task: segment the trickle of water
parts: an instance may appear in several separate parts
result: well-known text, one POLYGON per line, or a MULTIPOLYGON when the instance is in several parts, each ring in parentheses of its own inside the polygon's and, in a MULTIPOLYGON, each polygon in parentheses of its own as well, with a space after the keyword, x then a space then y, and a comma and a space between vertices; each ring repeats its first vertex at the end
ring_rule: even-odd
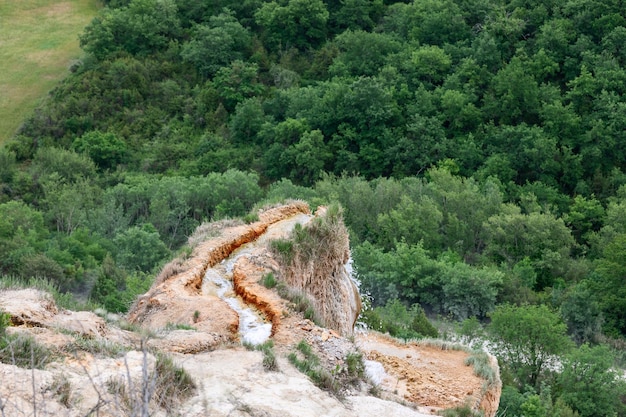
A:
POLYGON ((380 362, 369 360, 364 360, 365 373, 368 378, 376 385, 380 385, 384 379, 387 375, 383 366, 380 362))
POLYGON ((234 266, 239 258, 252 254, 254 250, 265 244, 270 240, 284 235, 292 229, 296 223, 302 224, 308 222, 312 216, 300 214, 274 224, 269 227, 267 231, 256 240, 240 247, 216 267, 207 269, 202 284, 202 292, 207 293, 214 293, 228 304, 239 315, 239 332, 243 342, 255 345, 261 344, 268 340, 271 335, 272 325, 264 321, 261 315, 254 309, 247 306, 240 298, 235 295, 232 283, 232 274, 234 266))
POLYGON ((208 291, 211 283, 216 289, 216 295, 227 303, 239 316, 239 331, 243 342, 255 345, 261 344, 268 340, 271 335, 272 327, 271 323, 263 322, 257 313, 243 303, 234 293, 232 282, 224 277, 220 272, 211 268, 206 272, 203 282, 203 291, 208 291))

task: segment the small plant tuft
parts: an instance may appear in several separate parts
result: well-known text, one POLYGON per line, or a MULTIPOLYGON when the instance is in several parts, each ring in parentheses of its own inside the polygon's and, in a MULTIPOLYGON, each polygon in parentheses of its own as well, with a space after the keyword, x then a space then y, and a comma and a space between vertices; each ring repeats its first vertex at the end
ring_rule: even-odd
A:
POLYGON ((0 338, 4 336, 6 331, 6 328, 10 326, 11 322, 10 319, 10 315, 1 311, 0 312, 0 338))
POLYGON ((65 375, 56 375, 53 380, 49 388, 58 402, 68 408, 70 407, 72 398, 71 393, 71 385, 69 381, 65 375))
POLYGON ((263 356, 263 366, 265 370, 270 371, 279 371, 278 362, 274 350, 273 351, 274 344, 272 340, 269 340, 262 344, 256 345, 249 342, 243 342, 243 346, 248 350, 253 351, 258 351, 262 352, 263 356))
POLYGON ((87 352, 95 356, 99 357, 112 358, 119 357, 125 354, 130 349, 120 344, 104 339, 96 339, 87 337, 80 335, 74 335, 74 341, 62 349, 65 351, 72 353, 79 351, 87 352))
POLYGON ((293 303, 293 308, 295 311, 303 313, 304 318, 311 320, 318 326, 325 327, 324 321, 322 321, 314 308, 310 299, 307 295, 300 291, 288 287, 283 281, 277 283, 276 290, 281 297, 290 301, 293 303))
POLYGON ((257 212, 252 212, 247 214, 243 217, 243 221, 247 224, 250 224, 259 221, 259 216, 257 212))
POLYGON ((358 352, 350 352, 346 357, 346 363, 348 376, 357 380, 363 378, 365 371, 365 366, 363 360, 363 355, 358 352))
POLYGON ((293 259, 294 255, 294 242, 289 239, 276 239, 269 242, 269 247, 272 252, 279 257, 283 265, 290 265, 293 259))
POLYGON ((475 375, 476 375, 484 379, 487 383, 487 388, 494 386, 496 384, 497 376, 495 371, 493 367, 490 362, 488 354, 482 351, 474 351, 470 356, 466 358, 465 365, 473 365, 475 375))
POLYGON ((263 354, 263 366, 265 370, 270 371, 278 371, 279 367, 275 353, 273 349, 273 342, 270 340, 260 345, 259 346, 260 350, 263 354))
POLYGON ((170 357, 161 353, 156 353, 156 376, 155 395, 160 401, 162 406, 169 412, 173 410, 175 406, 192 395, 196 389, 196 385, 190 375, 182 368, 176 365, 170 357))
POLYGON ((174 323, 168 322, 165 327, 164 329, 167 331, 180 330, 187 330, 194 331, 198 330, 194 327, 183 323, 174 323))
POLYGON ((311 347, 306 341, 301 340, 296 347, 296 352, 291 352, 288 356, 288 360, 299 370, 305 374, 320 388, 328 391, 337 396, 340 396, 340 385, 333 375, 321 366, 319 358, 314 354, 311 347), (303 356, 302 360, 299 356, 298 352, 303 356))
POLYGON ((264 275, 263 276, 261 282, 263 286, 269 289, 271 289, 277 286, 278 282, 274 274, 270 272, 264 275))
POLYGON ((441 412, 441 416, 446 417, 483 417, 483 414, 479 412, 473 410, 469 405, 465 404, 465 405, 460 406, 444 410, 441 412))
POLYGON ((53 352, 43 345, 38 343, 30 336, 18 334, 16 335, 5 335, 0 338, 0 362, 14 365, 23 368, 30 368, 43 369, 46 365, 54 360, 53 352))

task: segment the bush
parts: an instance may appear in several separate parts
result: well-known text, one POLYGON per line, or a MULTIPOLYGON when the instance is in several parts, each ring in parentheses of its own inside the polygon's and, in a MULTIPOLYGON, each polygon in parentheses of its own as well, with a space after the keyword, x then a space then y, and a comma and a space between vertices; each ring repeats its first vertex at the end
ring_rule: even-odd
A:
POLYGON ((413 305, 411 309, 407 309, 397 298, 388 302, 384 307, 377 307, 372 310, 366 310, 362 316, 364 321, 371 329, 385 333, 389 333, 392 336, 407 340, 426 337, 430 337, 434 338, 438 337, 438 331, 429 321, 425 314, 423 309, 417 304, 413 305))
POLYGON ((31 368, 42 369, 53 360, 52 352, 46 347, 36 342, 32 337, 23 335, 6 335, 0 338, 0 362, 11 364, 24 368, 31 368))
POLYGON ((173 360, 168 356, 161 353, 157 353, 156 370, 155 368, 156 376, 155 396, 166 410, 170 411, 178 404, 193 395, 196 389, 196 385, 189 374, 182 368, 174 364, 173 360))
POLYGON ((49 389, 54 395, 57 401, 61 404, 68 408, 69 408, 72 402, 72 389, 71 384, 65 375, 56 375, 49 388, 49 389))
POLYGON ((488 354, 482 351, 474 351, 465 361, 465 365, 473 365, 475 375, 480 377, 487 381, 487 387, 491 387, 495 385, 497 381, 497 376, 493 366, 492 365, 488 354))

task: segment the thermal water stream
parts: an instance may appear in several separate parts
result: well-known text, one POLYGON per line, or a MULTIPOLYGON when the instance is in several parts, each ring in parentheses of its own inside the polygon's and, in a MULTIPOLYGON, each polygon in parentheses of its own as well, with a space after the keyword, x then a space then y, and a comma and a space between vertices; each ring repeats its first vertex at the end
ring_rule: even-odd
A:
POLYGON ((243 245, 232 253, 219 264, 206 270, 201 289, 203 293, 216 295, 227 303, 239 316, 239 331, 242 342, 257 345, 264 343, 271 336, 272 326, 257 309, 247 304, 239 297, 234 292, 232 280, 233 269, 236 263, 241 257, 250 256, 255 252, 264 248, 267 243, 271 240, 287 236, 296 224, 305 224, 313 217, 305 214, 299 214, 269 226, 265 233, 256 240, 247 244, 243 245))

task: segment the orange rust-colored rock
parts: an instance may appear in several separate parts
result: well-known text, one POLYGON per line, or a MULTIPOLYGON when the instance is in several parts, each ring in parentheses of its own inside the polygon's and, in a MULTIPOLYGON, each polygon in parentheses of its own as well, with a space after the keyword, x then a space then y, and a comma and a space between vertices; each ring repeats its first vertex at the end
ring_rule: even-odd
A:
POLYGON ((233 271, 233 284, 235 292, 240 296, 248 303, 253 305, 262 312, 272 324, 272 336, 276 333, 277 329, 286 310, 285 301, 274 292, 259 284, 264 274, 268 272, 268 269, 254 263, 249 258, 243 258, 235 264, 233 271))
MULTIPOLYGON (((366 335, 358 335, 357 343, 368 359, 381 362, 388 376, 382 385, 390 391, 395 391, 406 400, 415 403, 431 412, 463 405, 467 403, 475 409, 482 411, 486 417, 494 417, 499 403, 501 385, 499 381, 485 393, 484 389, 485 381, 474 373, 473 367, 465 364, 468 353, 462 350, 442 349, 442 347, 414 342, 404 344, 388 337, 374 332, 370 332, 366 335)), ((492 365, 497 372, 497 362, 492 365)))
POLYGON ((191 324, 200 331, 208 332, 217 340, 228 338, 236 341, 239 323, 238 316, 226 303, 215 296, 201 293, 203 278, 207 269, 218 264, 238 248, 257 239, 274 223, 299 213, 311 213, 307 204, 302 202, 296 202, 291 204, 269 209, 259 214, 260 220, 249 225, 243 225, 225 228, 220 236, 201 243, 193 249, 191 257, 183 262, 177 261, 176 273, 155 284, 147 293, 139 298, 128 314, 129 321, 153 329, 158 329, 170 324, 191 324))

